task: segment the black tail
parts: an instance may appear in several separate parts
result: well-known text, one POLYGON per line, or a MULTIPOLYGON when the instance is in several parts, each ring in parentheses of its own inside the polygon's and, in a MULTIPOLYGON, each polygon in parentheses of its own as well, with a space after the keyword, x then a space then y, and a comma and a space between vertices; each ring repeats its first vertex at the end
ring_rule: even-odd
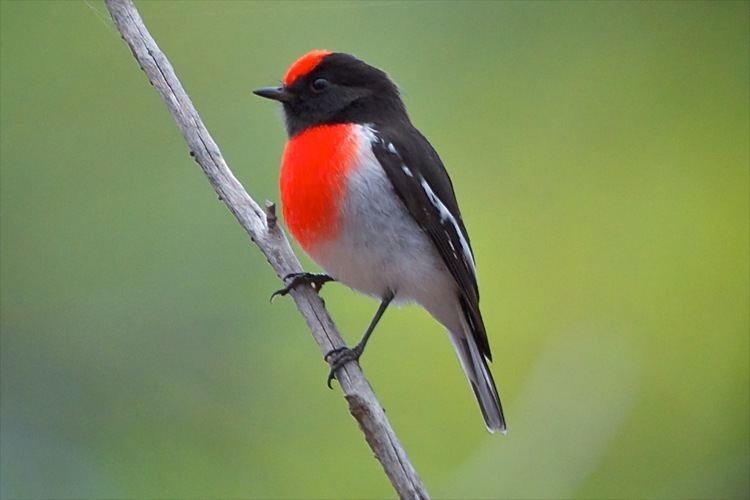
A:
POLYGON ((485 356, 481 354, 473 335, 466 322, 462 321, 464 327, 462 332, 450 332, 451 338, 466 375, 477 399, 487 427, 490 432, 498 430, 505 434, 506 424, 498 393, 485 356))

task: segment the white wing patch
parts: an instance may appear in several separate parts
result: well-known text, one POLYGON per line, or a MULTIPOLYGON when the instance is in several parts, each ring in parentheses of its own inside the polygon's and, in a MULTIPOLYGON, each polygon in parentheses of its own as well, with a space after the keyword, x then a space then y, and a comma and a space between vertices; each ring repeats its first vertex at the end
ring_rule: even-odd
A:
MULTIPOLYGON (((396 156, 401 157, 392 142, 387 143, 387 150, 392 154, 396 156)), ((402 163, 401 168, 402 172, 409 177, 414 178, 413 174, 409 167, 402 163)), ((380 140, 383 144, 385 143, 383 139, 380 140)))
POLYGON ((449 221, 453 226, 460 240, 461 245, 465 260, 471 267, 475 277, 476 273, 475 263, 469 246, 455 218, 433 191, 425 179, 421 177, 420 181, 421 185, 431 202, 440 214, 441 221, 449 221))

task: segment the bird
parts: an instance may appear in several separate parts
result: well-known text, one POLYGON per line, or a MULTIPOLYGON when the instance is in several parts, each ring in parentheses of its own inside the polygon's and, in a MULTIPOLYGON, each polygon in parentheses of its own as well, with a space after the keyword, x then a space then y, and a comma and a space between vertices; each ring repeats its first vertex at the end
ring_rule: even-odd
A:
POLYGON ((488 431, 506 433, 506 423, 498 391, 488 365, 493 358, 480 309, 476 265, 471 245, 448 172, 433 146, 411 122, 397 84, 383 71, 348 53, 316 49, 301 56, 287 70, 280 85, 253 90, 254 95, 281 102, 288 140, 283 151, 279 182, 283 216, 289 230, 304 251, 325 270, 325 274, 297 273, 284 276, 285 287, 273 295, 285 295, 295 287, 309 285, 319 292, 325 282, 336 281, 381 302, 360 342, 355 347, 335 349, 325 356, 331 363, 328 386, 339 368, 353 360, 359 361, 372 332, 390 304, 417 303, 445 328, 480 407, 488 431))

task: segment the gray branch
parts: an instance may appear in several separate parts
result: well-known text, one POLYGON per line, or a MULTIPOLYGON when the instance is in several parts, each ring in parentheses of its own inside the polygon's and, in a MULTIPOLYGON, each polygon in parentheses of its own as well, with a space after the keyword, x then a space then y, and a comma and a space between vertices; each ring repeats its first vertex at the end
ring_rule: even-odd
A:
MULTIPOLYGON (((164 53, 159 48, 147 29, 131 0, 106 0, 106 5, 117 28, 151 83, 163 99, 187 142, 190 152, 207 177, 212 187, 265 256, 279 277, 302 270, 299 262, 293 252, 283 231, 277 223, 273 204, 267 204, 265 211, 251 198, 228 167, 218 147, 207 130, 164 53)), ((389 422, 369 383, 364 376, 358 362, 350 362, 336 372, 351 413, 358 422, 367 442, 384 469, 395 490, 401 498, 416 499, 427 499, 428 495, 425 488, 389 422)), ((316 292, 310 287, 301 287, 291 293, 300 312, 305 319, 322 354, 343 346, 344 342, 316 292)))

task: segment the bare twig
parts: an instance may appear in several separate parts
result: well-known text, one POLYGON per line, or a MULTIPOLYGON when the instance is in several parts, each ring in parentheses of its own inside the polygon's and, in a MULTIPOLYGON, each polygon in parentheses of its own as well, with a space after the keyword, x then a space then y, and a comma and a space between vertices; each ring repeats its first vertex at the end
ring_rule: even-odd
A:
MULTIPOLYGON (((172 66, 149 33, 131 0, 106 0, 106 5, 116 26, 151 83, 162 97, 187 142, 191 154, 204 172, 215 191, 263 253, 279 277, 303 270, 276 220, 274 205, 267 203, 265 211, 252 199, 232 173, 177 77, 172 66)), ((401 498, 427 499, 428 493, 402 447, 370 385, 356 362, 350 362, 336 373, 349 405, 349 410, 358 422, 370 447, 382 465, 395 490, 401 498)), ((305 319, 322 353, 345 345, 317 293, 310 287, 301 287, 290 292, 298 308, 305 319)))

